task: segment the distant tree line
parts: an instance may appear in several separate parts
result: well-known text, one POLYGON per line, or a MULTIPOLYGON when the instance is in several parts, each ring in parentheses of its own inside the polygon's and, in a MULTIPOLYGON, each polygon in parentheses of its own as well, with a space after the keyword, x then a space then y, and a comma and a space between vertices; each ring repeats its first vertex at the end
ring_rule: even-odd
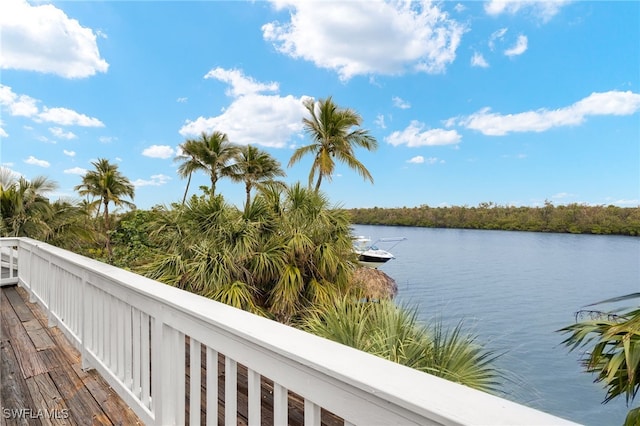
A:
POLYGON ((429 227, 438 228, 482 229, 584 234, 598 234, 640 236, 640 207, 626 208, 610 205, 591 206, 582 204, 555 205, 547 201, 543 207, 525 207, 503 206, 492 203, 482 203, 476 207, 461 206, 443 207, 431 207, 427 205, 410 208, 358 208, 349 210, 352 222, 358 224, 429 227))

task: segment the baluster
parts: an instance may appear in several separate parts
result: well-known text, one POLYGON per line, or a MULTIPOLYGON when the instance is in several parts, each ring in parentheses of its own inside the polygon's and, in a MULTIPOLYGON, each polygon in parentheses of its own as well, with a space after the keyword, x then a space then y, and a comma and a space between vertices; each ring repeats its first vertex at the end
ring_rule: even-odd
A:
POLYGON ((274 383, 274 425, 278 426, 288 424, 288 393, 287 389, 278 383, 274 383))
POLYGON ((304 404, 304 426, 320 426, 321 422, 321 407, 318 405, 307 399, 305 399, 304 404))
POLYGON ((218 352, 207 346, 206 351, 206 422, 207 426, 211 426, 218 425, 218 352))
POLYGON ((200 405, 201 397, 201 344, 197 340, 190 336, 190 423, 189 421, 190 426, 200 425, 200 415, 201 409, 200 405))
POLYGON ((141 400, 144 405, 150 409, 151 409, 151 380, 150 382, 151 374, 150 352, 151 348, 151 339, 150 332, 151 320, 150 316, 142 312, 141 313, 141 338, 140 342, 141 358, 141 400))
POLYGON ((237 426, 237 364, 235 360, 225 356, 225 426, 237 426))
POLYGON ((133 364, 134 360, 133 343, 132 317, 134 308, 126 302, 124 304, 124 376, 124 383, 127 388, 131 389, 133 381, 133 364))
POLYGON ((142 359, 141 348, 142 344, 141 323, 140 316, 141 318, 141 312, 135 308, 131 308, 132 314, 132 383, 130 388, 135 396, 139 399, 141 399, 141 381, 142 359))
POLYGON ((112 372, 117 373, 117 361, 118 341, 117 337, 118 333, 118 321, 117 300, 114 296, 108 295, 109 303, 109 318, 110 330, 109 359, 110 361, 109 366, 112 372))
POLYGON ((261 423, 261 378, 260 374, 250 369, 247 369, 248 379, 248 425, 257 425, 261 423))

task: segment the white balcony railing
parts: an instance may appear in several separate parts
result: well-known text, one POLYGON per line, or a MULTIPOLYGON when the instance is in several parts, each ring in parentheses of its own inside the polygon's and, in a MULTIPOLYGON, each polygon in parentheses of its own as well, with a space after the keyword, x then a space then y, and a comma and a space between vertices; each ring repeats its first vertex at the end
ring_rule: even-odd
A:
POLYGON ((320 425, 321 408, 333 413, 350 425, 402 424, 435 425, 528 425, 572 424, 568 421, 528 407, 420 372, 251 314, 35 240, 24 238, 1 238, 0 245, 3 250, 3 272, 13 271, 17 259, 17 280, 12 272, 0 284, 18 283, 29 292, 31 301, 39 303, 47 312, 50 326, 57 325, 81 353, 84 368, 95 368, 146 424, 184 424, 187 405, 190 425, 200 424, 200 411, 206 412, 206 424, 218 424, 218 354, 224 356, 225 375, 224 394, 224 418, 227 425, 237 425, 237 365, 247 367, 248 387, 248 424, 261 424, 261 376, 273 381, 273 416, 275 425, 288 424, 287 391, 295 392, 304 399, 304 425, 320 425), (185 367, 185 341, 190 343, 190 372, 185 367), (206 353, 206 368, 201 368, 201 353, 206 353), (206 384, 206 396, 201 396, 201 381, 206 384), (187 393, 187 374, 190 388, 187 393))

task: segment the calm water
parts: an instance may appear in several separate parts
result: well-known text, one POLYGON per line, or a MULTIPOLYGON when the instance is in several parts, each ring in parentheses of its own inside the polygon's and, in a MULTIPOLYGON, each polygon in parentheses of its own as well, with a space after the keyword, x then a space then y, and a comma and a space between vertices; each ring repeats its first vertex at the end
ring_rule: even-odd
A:
POLYGON ((458 230, 356 225, 353 233, 374 238, 403 236, 409 238, 391 250, 397 258, 380 268, 395 279, 399 287, 398 302, 417 306, 424 321, 440 318, 447 324, 456 324, 461 320, 488 348, 506 354, 495 362, 498 367, 511 373, 513 380, 504 386, 507 398, 586 425, 621 425, 628 410, 623 399, 601 405, 605 392, 601 385, 593 383, 593 376, 582 371, 578 361, 580 351, 569 352, 561 343, 564 336, 554 331, 574 322, 574 313, 587 304, 640 290, 640 239, 630 237, 552 234, 494 231, 458 230))

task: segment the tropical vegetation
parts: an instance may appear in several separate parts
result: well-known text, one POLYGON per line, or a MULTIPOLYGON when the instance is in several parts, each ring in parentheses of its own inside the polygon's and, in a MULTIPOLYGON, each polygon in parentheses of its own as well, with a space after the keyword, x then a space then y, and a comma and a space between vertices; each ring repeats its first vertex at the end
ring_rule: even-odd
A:
POLYGON ((303 119, 304 129, 312 140, 311 144, 296 149, 289 162, 289 168, 310 153, 314 158, 309 176, 309 188, 317 174, 315 190, 318 191, 323 180, 331 180, 335 170, 335 159, 344 163, 363 177, 373 183, 373 178, 368 170, 355 156, 354 147, 361 147, 371 151, 377 149, 377 140, 370 135, 368 131, 360 128, 362 117, 352 109, 338 107, 330 97, 316 102, 312 99, 308 99, 304 104, 310 116, 303 119))
POLYGON ((102 158, 92 163, 95 169, 87 172, 82 179, 82 183, 76 186, 75 189, 81 196, 86 196, 89 209, 95 209, 98 215, 102 207, 103 209, 103 229, 105 245, 109 258, 112 258, 112 252, 110 235, 111 227, 109 213, 109 204, 112 203, 116 206, 136 207, 133 203, 126 200, 125 198, 134 198, 135 189, 132 183, 118 169, 117 165, 104 158, 102 158))
POLYGON ((181 162, 177 171, 179 176, 188 179, 183 199, 183 205, 187 197, 192 174, 196 171, 203 171, 209 176, 211 184, 209 189, 212 199, 215 195, 217 181, 221 177, 226 176, 228 166, 238 153, 238 147, 230 142, 226 134, 218 131, 215 131, 210 134, 203 132, 198 139, 189 139, 180 145, 180 152, 175 161, 181 162))
POLYGON ((607 206, 593 206, 581 204, 555 205, 548 201, 541 207, 526 207, 502 206, 491 203, 482 203, 475 207, 464 206, 432 207, 426 205, 410 208, 359 208, 348 210, 352 221, 359 224, 409 226, 440 228, 483 229, 564 233, 587 234, 610 234, 640 236, 640 207, 625 208, 611 205, 607 206))
POLYGON ((267 152, 251 145, 247 145, 240 148, 239 149, 235 158, 235 163, 228 167, 225 173, 228 176, 234 181, 244 183, 246 195, 245 210, 248 210, 251 205, 251 192, 253 188, 276 183, 275 178, 285 176, 284 172, 281 168, 280 163, 267 152))
MULTIPOLYGON (((640 388, 640 307, 635 307, 610 312, 596 311, 582 311, 577 314, 586 314, 593 318, 577 322, 560 330, 561 333, 569 334, 568 338, 563 342, 571 351, 581 348, 588 348, 584 355, 582 362, 585 371, 596 375, 595 381, 603 383, 606 389, 605 403, 624 395, 627 405, 634 400, 640 388)), ((632 426, 640 424, 640 406, 632 409, 628 412, 625 422, 625 426, 632 426)), ((589 306, 621 301, 640 297, 640 292, 599 302, 589 306)))
POLYGON ((31 236, 35 238, 46 239, 53 232, 49 222, 54 213, 47 194, 56 189, 57 185, 43 176, 39 176, 31 180, 13 175, 9 169, 3 168, 0 171, 0 231, 2 235, 19 237, 20 236, 31 236))
POLYGON ((149 226, 150 244, 154 249, 140 271, 150 277, 192 292, 289 323, 311 306, 326 302, 347 289, 354 259, 351 247, 349 222, 345 213, 338 209, 332 209, 326 196, 307 189, 298 184, 288 187, 272 184, 263 188, 243 212, 225 202, 223 197, 192 197, 185 205, 157 211, 155 219, 149 226))
POLYGON ((400 364, 474 388, 495 393, 499 391, 499 384, 504 377, 491 365, 496 355, 477 344, 475 337, 463 332, 461 323, 449 332, 443 329, 441 322, 435 321, 429 328, 418 321, 417 310, 399 306, 388 300, 377 303, 360 303, 348 297, 315 311, 304 319, 302 326, 304 330, 320 336, 376 355, 400 364))
POLYGON ((360 303, 371 298, 354 277, 357 265, 353 249, 349 213, 339 206, 333 205, 320 188, 322 182, 330 181, 335 171, 335 160, 344 163, 372 182, 372 175, 355 156, 355 148, 376 149, 377 143, 361 125, 362 119, 355 111, 339 107, 329 98, 318 102, 305 102, 308 114, 303 123, 313 143, 295 151, 289 163, 293 164, 309 153, 314 156, 308 186, 297 183, 288 185, 277 179, 285 175, 278 161, 267 152, 253 146, 240 146, 231 142, 226 134, 215 131, 183 142, 175 160, 179 163, 177 174, 188 180, 181 202, 145 210, 136 209, 133 203, 135 187, 113 162, 103 158, 97 160, 75 188, 82 200, 49 202, 47 195, 57 186, 41 176, 30 180, 3 172, 0 178, 1 236, 31 236, 148 276, 170 285, 307 330, 409 366, 487 391, 495 391, 500 376, 491 366, 493 356, 457 327, 451 332, 444 331, 440 325, 428 329, 417 322, 415 312, 382 300, 378 303, 360 303), (216 184, 223 177, 244 185, 245 202, 242 209, 230 204, 216 192, 216 184), (211 182, 200 195, 188 195, 192 173, 205 173, 211 182), (344 328, 358 330, 355 336, 342 339, 344 328))

